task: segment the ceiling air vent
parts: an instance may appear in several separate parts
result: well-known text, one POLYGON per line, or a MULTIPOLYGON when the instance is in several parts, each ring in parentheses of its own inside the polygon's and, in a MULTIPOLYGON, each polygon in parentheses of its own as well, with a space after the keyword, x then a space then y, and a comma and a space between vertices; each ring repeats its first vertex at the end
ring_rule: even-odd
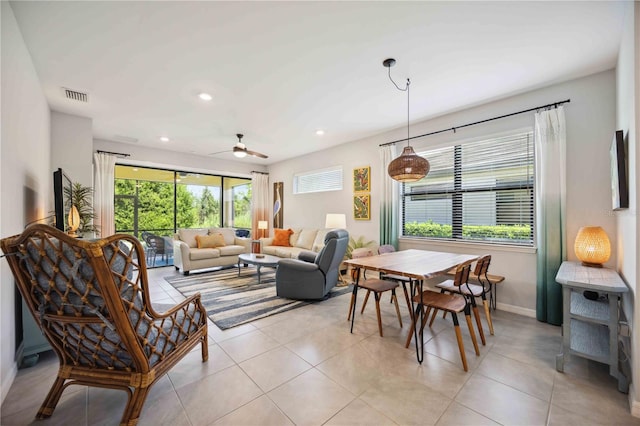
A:
POLYGON ((88 101, 88 97, 87 93, 85 93, 70 89, 67 88, 63 88, 65 95, 66 98, 71 100, 83 102, 87 103, 88 101))

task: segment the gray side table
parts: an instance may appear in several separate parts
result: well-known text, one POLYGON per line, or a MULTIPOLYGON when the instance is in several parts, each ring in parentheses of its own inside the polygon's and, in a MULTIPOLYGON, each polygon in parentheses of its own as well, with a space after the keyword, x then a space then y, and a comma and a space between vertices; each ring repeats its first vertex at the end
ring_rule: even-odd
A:
POLYGON ((562 351, 556 358, 556 370, 562 372, 564 368, 564 362, 570 354, 608 364, 610 374, 618 380, 618 390, 622 392, 628 392, 628 380, 620 370, 618 362, 618 329, 620 302, 621 295, 629 290, 617 272, 611 269, 587 267, 578 262, 564 261, 556 274, 556 280, 562 287, 563 300, 562 351), (595 291, 600 294, 599 300, 589 300, 582 295, 585 290, 595 291))

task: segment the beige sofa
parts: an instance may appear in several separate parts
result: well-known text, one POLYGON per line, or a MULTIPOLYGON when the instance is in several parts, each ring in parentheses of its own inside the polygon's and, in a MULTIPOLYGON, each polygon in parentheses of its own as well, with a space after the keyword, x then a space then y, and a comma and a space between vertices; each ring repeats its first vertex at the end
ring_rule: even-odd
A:
POLYGON ((261 252, 267 254, 283 258, 297 258, 299 253, 303 251, 311 251, 317 253, 321 250, 324 245, 324 241, 326 234, 332 229, 302 228, 290 228, 293 232, 289 239, 290 247, 272 245, 274 238, 261 238, 261 252))
POLYGON ((238 254, 251 253, 251 240, 248 238, 237 237, 233 228, 211 228, 209 229, 180 229, 174 236, 173 247, 174 245, 174 265, 177 270, 181 270, 184 275, 189 275, 189 271, 206 268, 237 265, 238 261, 238 254), (198 248, 197 243, 196 236, 201 236, 214 235, 221 234, 224 238, 224 246, 213 248, 198 248))

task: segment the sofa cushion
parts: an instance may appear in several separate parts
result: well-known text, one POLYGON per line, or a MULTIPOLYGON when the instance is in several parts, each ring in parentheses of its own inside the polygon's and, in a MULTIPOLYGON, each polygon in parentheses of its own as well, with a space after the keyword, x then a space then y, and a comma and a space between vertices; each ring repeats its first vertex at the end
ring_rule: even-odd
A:
POLYGON ((272 245, 276 246, 291 247, 290 241, 290 237, 293 232, 291 229, 274 229, 274 236, 273 240, 272 245))
POLYGON ((196 248, 192 248, 189 252, 189 257, 191 261, 199 260, 216 258, 220 257, 220 249, 216 248, 202 248, 200 249, 196 248))
POLYGON ((233 245, 235 242, 235 230, 232 228, 212 228, 210 229, 209 230, 209 235, 222 234, 224 238, 225 244, 226 245, 233 245))
POLYGON ((290 228, 293 232, 290 237, 290 243, 289 245, 293 247, 295 246, 298 240, 300 233, 303 230, 299 228, 290 228))
POLYGON ((226 245, 228 246, 218 247, 219 252, 221 256, 229 256, 241 254, 245 252, 245 247, 238 245, 226 245))
POLYGON ((196 248, 197 246, 196 235, 204 236, 208 234, 206 229, 178 229, 178 235, 181 241, 185 242, 190 248, 196 248))
POLYGON ((324 246, 324 242, 326 235, 331 229, 325 229, 319 229, 313 242, 313 244, 310 250, 317 253, 319 253, 324 246))
POLYGON ((318 231, 317 229, 302 229, 298 238, 294 246, 297 247, 306 249, 311 250, 318 231))
POLYGON ((222 234, 218 233, 217 234, 209 235, 205 236, 197 235, 196 234, 197 248, 214 248, 226 246, 224 238, 222 234))

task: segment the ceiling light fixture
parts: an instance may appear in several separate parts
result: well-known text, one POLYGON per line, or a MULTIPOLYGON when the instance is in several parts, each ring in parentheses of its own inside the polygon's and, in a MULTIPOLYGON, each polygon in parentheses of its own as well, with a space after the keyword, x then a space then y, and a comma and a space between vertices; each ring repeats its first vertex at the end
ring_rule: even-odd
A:
POLYGON ((212 96, 210 94, 206 93, 203 92, 198 95, 200 99, 206 101, 210 101, 212 100, 212 96))
POLYGON ((409 94, 410 80, 408 77, 405 88, 399 87, 391 77, 390 72, 390 68, 396 64, 396 59, 390 58, 383 61, 383 66, 387 67, 389 78, 394 85, 398 90, 407 92, 407 145, 403 150, 402 154, 391 162, 388 167, 388 173, 391 178, 400 182, 415 182, 425 177, 428 173, 430 169, 430 163, 424 158, 417 155, 409 143, 410 136, 409 132, 410 108, 410 98, 409 94))
POLYGON ((324 130, 319 129, 315 131, 316 135, 321 136, 325 134, 324 130))
POLYGON ((162 136, 161 138, 160 136, 160 141, 165 142, 169 142, 170 139, 168 137, 164 136, 162 136))

